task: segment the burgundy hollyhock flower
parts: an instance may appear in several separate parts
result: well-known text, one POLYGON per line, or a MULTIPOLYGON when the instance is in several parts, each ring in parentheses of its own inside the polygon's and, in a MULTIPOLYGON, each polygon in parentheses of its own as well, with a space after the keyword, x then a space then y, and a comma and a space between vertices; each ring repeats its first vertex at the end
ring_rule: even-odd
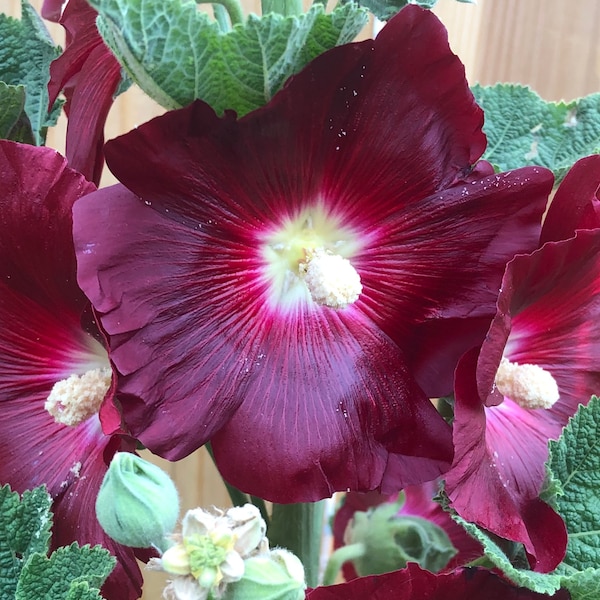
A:
POLYGON ((105 535, 95 517, 95 499, 108 463, 116 450, 133 450, 132 443, 118 436, 106 436, 102 432, 96 409, 108 389, 112 375, 107 355, 90 315, 89 303, 77 285, 72 233, 71 207, 75 199, 96 189, 82 176, 66 167, 66 161, 53 150, 3 141, 0 145, 0 340, 0 481, 20 492, 45 484, 53 499, 54 523, 52 549, 77 541, 81 544, 102 545, 118 558, 118 564, 103 588, 107 598, 135 599, 140 596, 142 579, 133 551, 117 544, 105 535), (71 425, 59 423, 49 411, 65 422, 70 421, 71 425), (77 403, 72 402, 74 392, 79 394, 77 403))
POLYGON ((60 23, 66 29, 66 46, 64 52, 50 65, 49 106, 53 105, 62 90, 66 98, 65 111, 68 117, 66 144, 66 156, 70 167, 83 174, 88 180, 99 183, 104 161, 102 150, 104 143, 104 126, 121 78, 121 67, 99 34, 96 24, 97 12, 84 0, 69 0, 61 13, 62 3, 55 0, 45 0, 41 14, 46 18, 60 23))
POLYGON ((504 538, 523 543, 528 553, 531 566, 540 571, 550 571, 562 560, 567 542, 563 520, 538 497, 544 480, 548 440, 558 438, 568 419, 600 389, 600 331, 595 325, 600 318, 597 296, 600 289, 600 229, 580 230, 593 224, 600 183, 600 157, 578 163, 559 188, 543 228, 542 240, 566 239, 548 242, 530 255, 517 256, 508 264, 498 301, 497 313, 479 353, 475 349, 464 356, 456 371, 454 438, 456 451, 453 467, 446 476, 446 489, 454 507, 461 516, 504 538))
POLYGON ((416 563, 409 563, 405 569, 380 575, 357 578, 349 582, 337 585, 320 587, 307 591, 305 600, 362 600, 367 598, 371 600, 454 600, 547 600, 569 600, 570 594, 565 590, 560 590, 551 596, 515 586, 488 570, 461 568, 444 574, 434 574, 420 568, 416 563))
POLYGON ((131 433, 157 454, 177 460, 210 440, 222 476, 242 490, 279 502, 311 501, 344 489, 393 491, 435 477, 448 468, 452 453, 449 428, 411 377, 404 354, 413 324, 436 319, 492 316, 504 263, 516 253, 536 246, 539 222, 553 178, 546 169, 532 168, 480 178, 471 169, 485 147, 481 112, 467 86, 462 65, 449 50, 445 28, 432 13, 410 5, 386 25, 376 40, 337 47, 314 60, 264 107, 238 119, 230 112, 219 118, 203 101, 167 114, 106 145, 109 166, 124 184, 101 190, 75 203, 74 226, 80 284, 94 305, 109 336, 112 359, 118 370, 122 413, 131 433))

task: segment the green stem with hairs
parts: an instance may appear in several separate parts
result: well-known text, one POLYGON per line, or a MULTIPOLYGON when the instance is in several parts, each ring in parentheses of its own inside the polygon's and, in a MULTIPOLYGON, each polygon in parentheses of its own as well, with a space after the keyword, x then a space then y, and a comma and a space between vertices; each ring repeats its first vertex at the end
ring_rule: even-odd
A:
POLYGON ((360 542, 340 547, 333 552, 330 557, 325 570, 323 578, 323 585, 325 586, 334 584, 338 574, 341 569, 343 564, 351 560, 363 557, 366 551, 366 545, 360 542))
POLYGON ((307 583, 308 587, 314 587, 318 584, 320 555, 324 510, 324 502, 281 505, 283 504, 273 504, 270 528, 267 533, 271 547, 279 546, 287 549, 296 555, 304 565, 307 583))
POLYGON ((212 0, 209 2, 199 1, 197 0, 197 4, 202 4, 206 3, 222 5, 226 10, 229 16, 230 21, 232 25, 240 24, 244 24, 244 15, 241 4, 238 0, 212 0))

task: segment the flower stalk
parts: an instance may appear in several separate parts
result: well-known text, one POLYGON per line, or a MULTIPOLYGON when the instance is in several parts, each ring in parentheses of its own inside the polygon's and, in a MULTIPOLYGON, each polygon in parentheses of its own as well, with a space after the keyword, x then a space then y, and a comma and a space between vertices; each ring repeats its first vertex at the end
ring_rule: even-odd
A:
POLYGON ((280 546, 286 548, 299 557, 304 566, 306 575, 306 582, 309 587, 316 587, 319 577, 319 564, 324 511, 324 501, 314 503, 280 504, 273 504, 273 507, 269 532, 269 539, 272 547, 280 546))

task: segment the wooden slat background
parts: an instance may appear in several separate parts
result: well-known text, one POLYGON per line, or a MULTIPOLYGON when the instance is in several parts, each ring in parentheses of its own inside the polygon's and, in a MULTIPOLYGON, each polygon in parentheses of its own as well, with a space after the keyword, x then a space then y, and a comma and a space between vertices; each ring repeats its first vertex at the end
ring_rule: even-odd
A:
MULTIPOLYGON (((449 30, 451 45, 465 64, 469 81, 492 84, 498 81, 517 82, 529 85, 548 100, 571 99, 600 90, 600 45, 597 31, 600 24, 600 2, 595 0, 479 0, 477 5, 462 4, 452 0, 441 0, 435 10, 449 30)), ((206 452, 202 450, 173 465, 157 459, 175 480, 180 490, 183 510, 202 505, 225 505, 228 500, 223 486, 206 452)), ((107 125, 106 135, 107 139, 123 133, 164 111, 136 89, 131 89, 116 100, 107 125)), ((160 574, 148 573, 143 600, 159 600, 165 577, 160 574)), ((64 122, 49 135, 49 145, 63 151, 64 122)), ((20 13, 18 0, 0 0, 0 10, 16 16, 20 13)), ((64 37, 60 27, 51 26, 52 33, 62 45, 64 37)), ((102 184, 111 184, 114 180, 108 173, 102 184)), ((33 5, 40 6, 42 0, 35 0, 33 5)), ((247 3, 256 11, 255 4, 247 3)))

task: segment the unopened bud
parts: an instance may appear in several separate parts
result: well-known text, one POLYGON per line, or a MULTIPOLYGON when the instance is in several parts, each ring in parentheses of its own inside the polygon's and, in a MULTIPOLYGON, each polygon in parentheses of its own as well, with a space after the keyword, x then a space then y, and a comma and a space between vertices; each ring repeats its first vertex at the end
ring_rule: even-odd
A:
POLYGON ((256 555, 245 560, 245 571, 243 577, 238 581, 229 585, 222 600, 304 600, 306 586, 303 566, 300 560, 289 551, 281 549, 274 549, 268 553, 256 555))
POLYGON ((386 503, 366 512, 356 512, 345 533, 344 540, 346 544, 363 544, 364 550, 360 556, 352 560, 357 572, 361 576, 390 572, 405 567, 408 562, 415 562, 425 569, 435 573, 444 568, 457 552, 445 531, 429 520, 415 516, 398 514, 400 505, 396 503, 386 503))
POLYGON ((96 515, 101 526, 110 537, 123 545, 142 548, 157 547, 163 551, 168 544, 165 537, 174 530, 179 511, 179 498, 174 484, 167 474, 158 467, 146 461, 133 453, 119 452, 113 458, 105 475, 96 500, 96 515))

